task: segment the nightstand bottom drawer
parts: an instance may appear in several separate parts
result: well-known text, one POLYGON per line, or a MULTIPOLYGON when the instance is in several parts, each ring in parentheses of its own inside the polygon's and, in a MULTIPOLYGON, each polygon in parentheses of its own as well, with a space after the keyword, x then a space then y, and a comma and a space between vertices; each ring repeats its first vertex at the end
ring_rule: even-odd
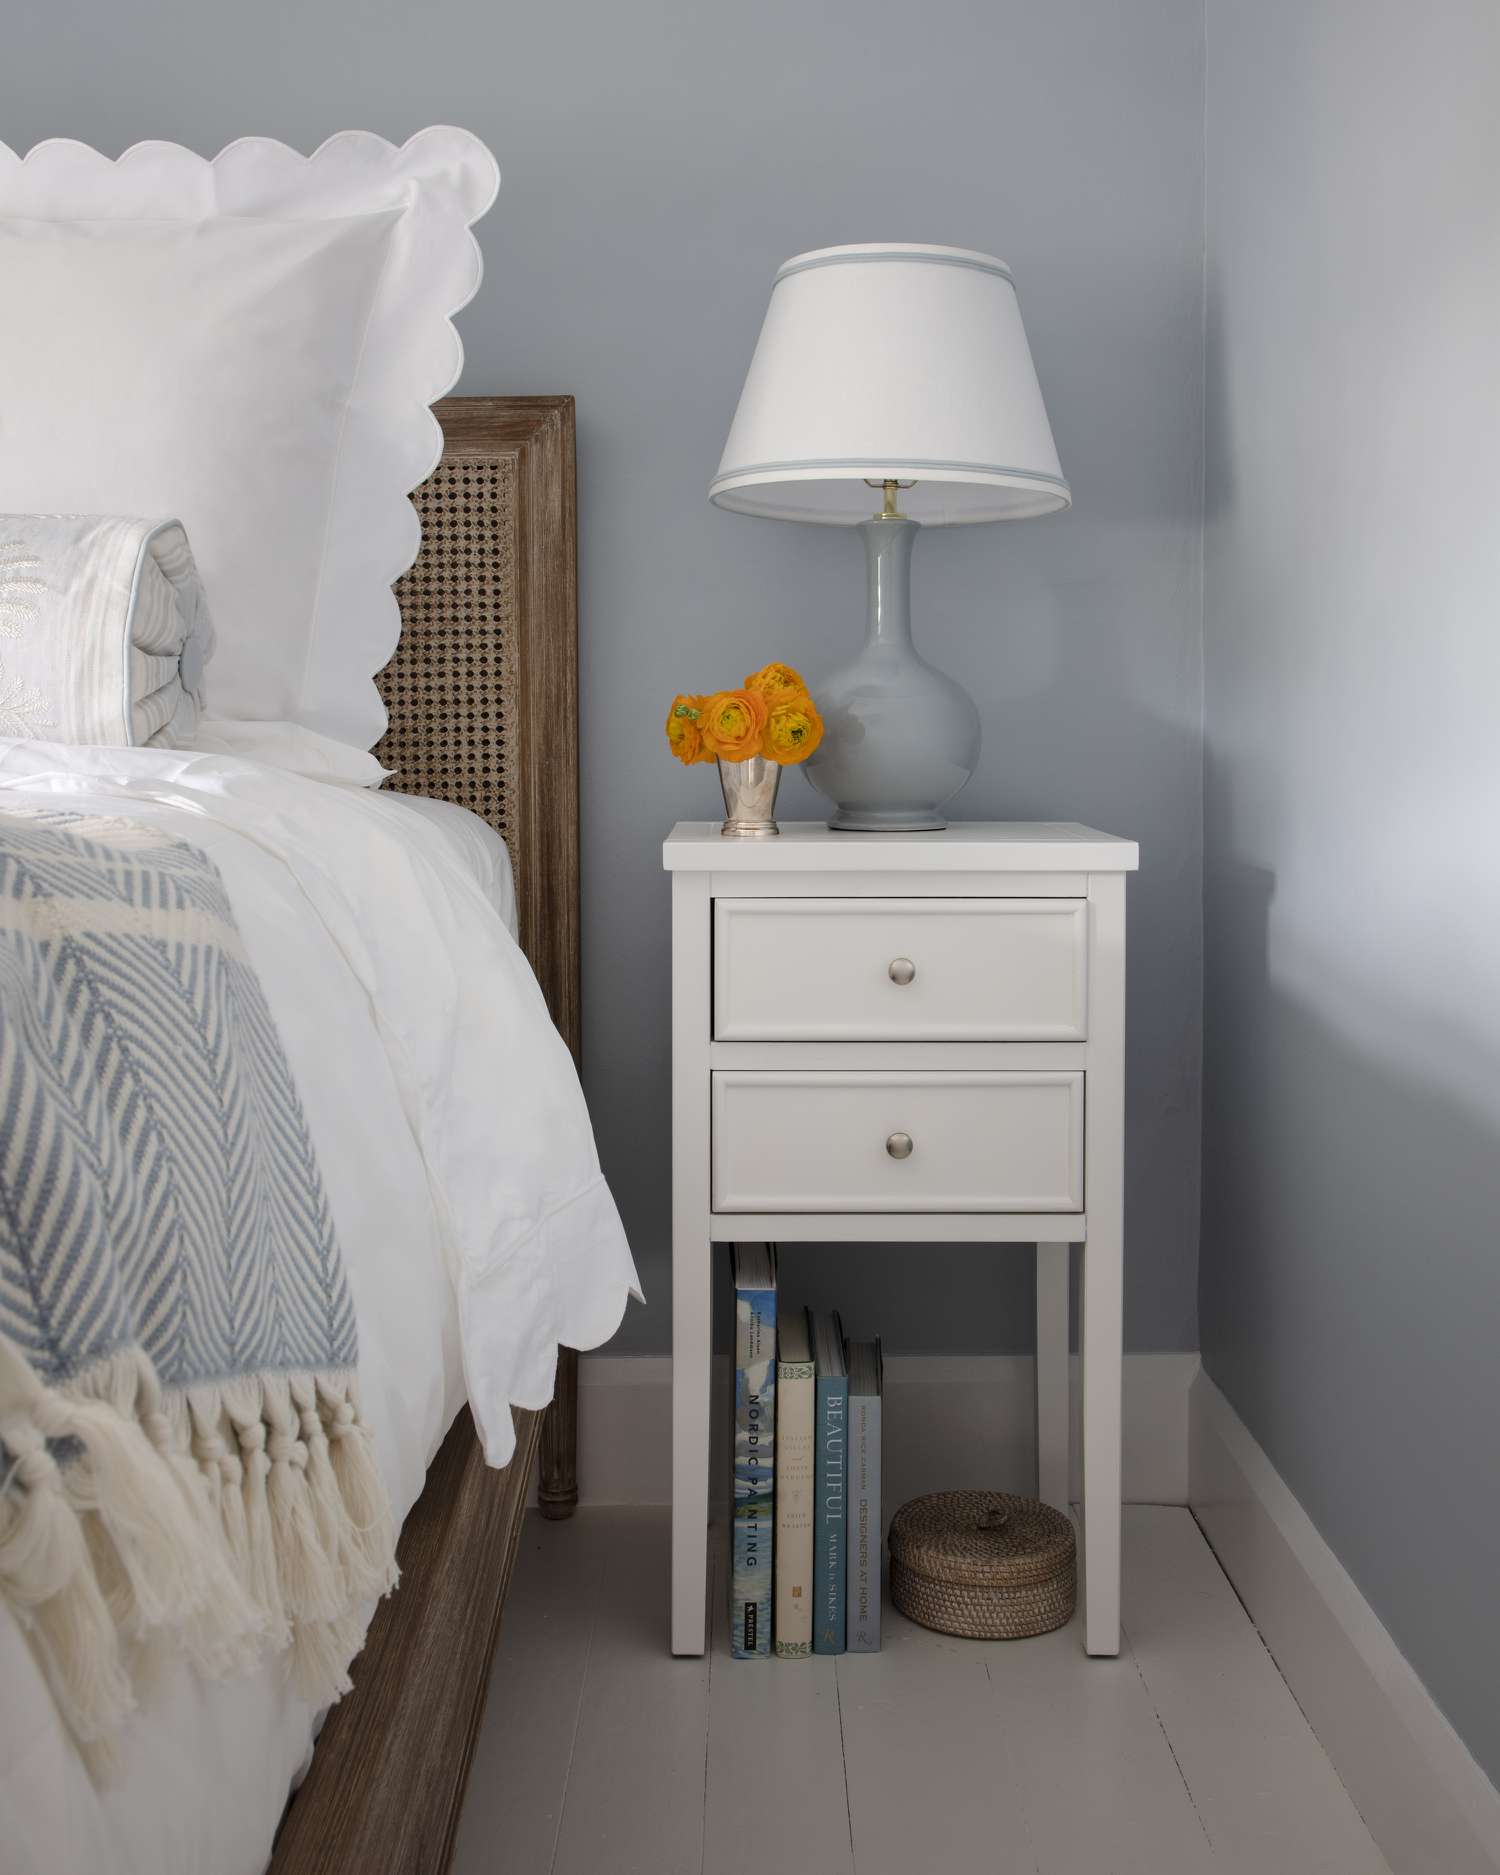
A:
POLYGON ((712 1204, 715 1212, 1075 1212, 1083 1210, 1084 1074, 1080 1071, 725 1071, 712 1074, 712 1204))

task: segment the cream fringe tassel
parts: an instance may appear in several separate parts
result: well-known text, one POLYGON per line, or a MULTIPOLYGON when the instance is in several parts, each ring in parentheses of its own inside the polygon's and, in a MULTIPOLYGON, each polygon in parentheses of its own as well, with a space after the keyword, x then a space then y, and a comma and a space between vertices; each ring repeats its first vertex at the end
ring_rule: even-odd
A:
POLYGON ((201 1671, 214 1677, 247 1670, 268 1654, 284 1652, 293 1685, 312 1705, 325 1706, 351 1687, 347 1668, 363 1639, 362 1605, 395 1586, 394 1523, 349 1372, 240 1378, 167 1397, 144 1351, 120 1352, 61 1388, 44 1387, 14 1343, 0 1338, 0 1593, 36 1642, 61 1712, 82 1745, 104 1740, 135 1707, 137 1685, 159 1643, 174 1642, 201 1671))

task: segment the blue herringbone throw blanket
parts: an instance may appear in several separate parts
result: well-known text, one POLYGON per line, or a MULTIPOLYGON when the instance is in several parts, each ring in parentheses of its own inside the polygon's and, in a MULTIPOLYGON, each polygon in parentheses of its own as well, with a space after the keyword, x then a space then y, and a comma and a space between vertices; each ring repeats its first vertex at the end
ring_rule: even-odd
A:
POLYGON ((292 1075, 216 869, 203 852, 144 823, 27 809, 0 811, 0 1590, 37 1642, 62 1709, 80 1739, 102 1738, 134 1705, 131 1662, 141 1641, 175 1641, 207 1672, 228 1672, 283 1648, 307 1696, 324 1702, 346 1688, 362 1603, 394 1581, 391 1514, 356 1406, 356 1322, 321 1178, 292 1075))

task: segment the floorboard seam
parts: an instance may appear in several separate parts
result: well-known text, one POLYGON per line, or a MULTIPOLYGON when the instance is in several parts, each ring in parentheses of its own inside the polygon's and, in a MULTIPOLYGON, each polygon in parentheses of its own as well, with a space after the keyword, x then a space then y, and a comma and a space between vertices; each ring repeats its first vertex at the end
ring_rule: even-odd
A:
POLYGON ((556 1867, 564 1819, 570 1794, 578 1738, 586 1702, 586 1695, 598 1618, 597 1597, 599 1562, 597 1556, 588 1572, 588 1633, 572 1731, 570 1736, 567 1762, 549 1859, 547 1875, 553 1875, 556 1867))
MULTIPOLYGON (((1200 1829, 1211 1850, 1214 1846, 1212 1836, 1200 1811, 1192 1789, 1139 1660, 1131 1649, 1131 1658, 1139 1680, 1150 1704, 1162 1736, 1200 1829)), ((1129 1636, 1121 1636, 1128 1642, 1129 1636)))
POLYGON ((849 1777, 843 1725, 841 1675, 836 1661, 834 1670, 836 1705, 840 1737, 840 1754, 846 1805, 846 1821, 850 1850, 850 1869, 857 1875, 857 1866, 852 1815, 852 1804, 849 1788, 849 1777))
POLYGON ((1349 1788, 1337 1763, 1325 1747, 1311 1718, 1282 1669, 1281 1665, 1255 1618, 1214 1547, 1211 1537, 1191 1506, 1187 1507, 1197 1530, 1222 1576, 1228 1584, 1258 1641, 1267 1655, 1287 1692, 1330 1767, 1377 1851, 1384 1858, 1384 1852, 1354 1794, 1349 1788))

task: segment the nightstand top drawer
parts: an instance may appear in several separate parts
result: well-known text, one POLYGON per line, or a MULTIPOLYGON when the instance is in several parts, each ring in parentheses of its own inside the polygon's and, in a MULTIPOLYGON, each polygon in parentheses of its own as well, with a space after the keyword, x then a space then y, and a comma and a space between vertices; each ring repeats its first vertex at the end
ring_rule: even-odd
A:
POLYGON ((808 1213, 1077 1213, 1083 1209, 1083 1076, 1082 1072, 932 1071, 729 1071, 712 1075, 712 1207, 715 1212, 808 1213))
POLYGON ((997 872, 1119 872, 1138 869, 1137 843, 1070 822, 958 822, 940 831, 902 834, 833 833, 823 822, 781 822, 779 836, 762 840, 723 839, 714 820, 677 823, 663 846, 664 869, 736 873, 997 872))
POLYGON ((726 1041, 1078 1041, 1087 1035, 1087 900, 1063 898, 720 898, 714 901, 714 1038, 726 1041))

